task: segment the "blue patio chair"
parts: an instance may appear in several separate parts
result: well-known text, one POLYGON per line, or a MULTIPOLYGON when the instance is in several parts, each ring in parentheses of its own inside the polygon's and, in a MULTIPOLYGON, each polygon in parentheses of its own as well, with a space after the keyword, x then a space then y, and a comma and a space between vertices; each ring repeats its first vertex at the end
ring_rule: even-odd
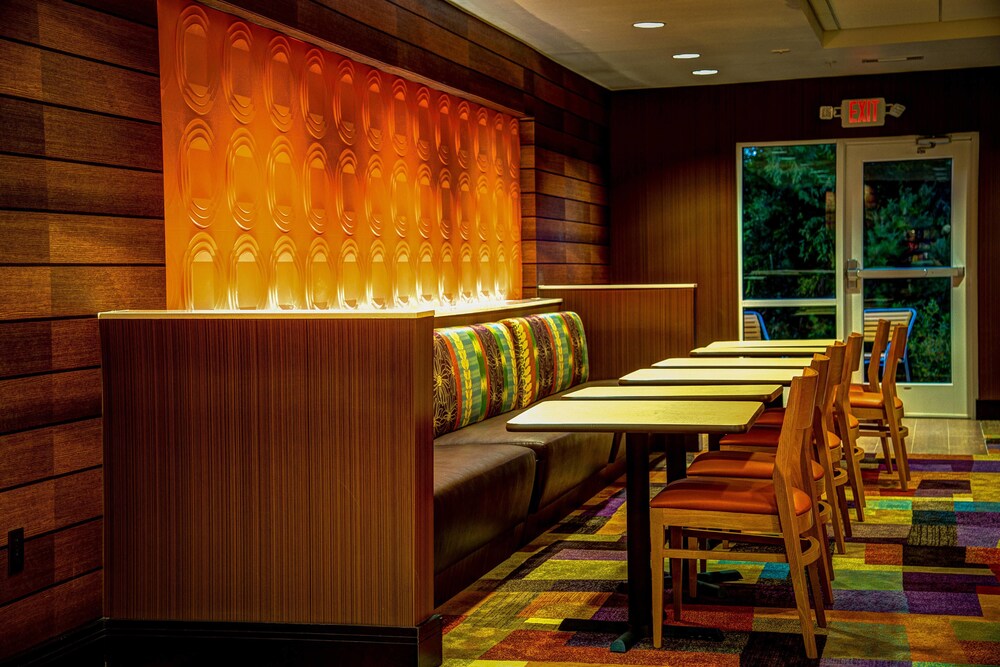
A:
POLYGON ((750 310, 743 310, 743 340, 769 340, 769 336, 762 316, 758 311, 750 310))

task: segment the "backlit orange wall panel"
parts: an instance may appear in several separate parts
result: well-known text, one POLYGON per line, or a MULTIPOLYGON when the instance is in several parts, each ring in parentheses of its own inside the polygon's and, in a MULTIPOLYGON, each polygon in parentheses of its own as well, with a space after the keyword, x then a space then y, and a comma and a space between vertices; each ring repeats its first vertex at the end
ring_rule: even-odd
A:
POLYGON ((164 157, 167 305, 171 309, 326 308, 388 308, 518 298, 521 292, 519 146, 517 119, 187 0, 158 0, 164 157))

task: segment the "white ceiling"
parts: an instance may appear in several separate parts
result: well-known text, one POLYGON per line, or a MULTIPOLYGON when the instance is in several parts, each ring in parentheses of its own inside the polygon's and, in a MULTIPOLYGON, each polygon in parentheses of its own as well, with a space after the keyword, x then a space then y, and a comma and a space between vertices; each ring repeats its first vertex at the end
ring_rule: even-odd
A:
POLYGON ((612 90, 683 86, 990 66, 1000 65, 1000 0, 448 0, 528 44, 572 70, 612 90), (636 21, 664 21, 664 28, 643 30, 631 27, 636 21), (694 60, 675 60, 673 53, 698 52, 702 56, 694 60), (715 76, 694 76, 691 71, 703 68, 720 70, 715 76))

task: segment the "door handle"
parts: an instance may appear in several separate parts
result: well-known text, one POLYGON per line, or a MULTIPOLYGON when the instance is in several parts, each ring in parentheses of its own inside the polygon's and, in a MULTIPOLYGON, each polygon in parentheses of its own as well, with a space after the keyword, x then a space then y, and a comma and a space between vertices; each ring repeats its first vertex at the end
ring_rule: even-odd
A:
POLYGON ((847 263, 847 291, 854 292, 860 290, 860 279, 892 279, 948 277, 952 279, 952 287, 958 287, 965 278, 965 266, 896 267, 874 268, 867 269, 861 268, 858 260, 850 259, 847 263))

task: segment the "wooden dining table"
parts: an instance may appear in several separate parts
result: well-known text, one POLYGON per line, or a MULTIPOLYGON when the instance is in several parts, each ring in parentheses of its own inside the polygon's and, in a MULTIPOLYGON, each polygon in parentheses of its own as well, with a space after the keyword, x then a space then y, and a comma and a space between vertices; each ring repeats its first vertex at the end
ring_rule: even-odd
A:
POLYGON ((830 338, 825 339, 779 339, 757 340, 723 340, 710 342, 706 347, 824 347, 824 348, 834 344, 838 340, 830 338))
POLYGON ((665 359, 654 363, 651 367, 658 368, 801 368, 809 366, 812 360, 811 356, 793 357, 682 357, 665 359))
MULTIPOLYGON (((652 573, 650 562, 649 457, 651 434, 739 433, 747 430, 763 409, 762 402, 725 400, 625 400, 619 399, 589 400, 552 400, 536 403, 507 422, 507 430, 514 431, 620 432, 626 433, 626 505, 628 604, 628 621, 624 624, 592 619, 566 619, 560 627, 566 630, 621 633, 611 644, 612 652, 624 652, 650 633, 652 573)), ((679 458, 681 470, 674 470, 674 475, 683 474, 684 460, 683 447, 672 453, 668 447, 668 474, 679 458)))
POLYGON ((669 386, 639 385, 590 386, 563 395, 562 399, 586 400, 737 400, 761 402, 766 404, 774 401, 782 395, 782 386, 778 384, 762 384, 758 385, 673 385, 669 386))
POLYGON ((792 379, 802 374, 804 367, 793 368, 649 368, 636 370, 620 378, 619 383, 623 385, 719 385, 758 384, 779 384, 783 386, 790 386, 792 379))
POLYGON ((709 346, 692 349, 689 354, 693 357, 754 357, 758 358, 769 357, 798 357, 816 354, 824 354, 829 346, 823 345, 798 345, 776 346, 709 346))

